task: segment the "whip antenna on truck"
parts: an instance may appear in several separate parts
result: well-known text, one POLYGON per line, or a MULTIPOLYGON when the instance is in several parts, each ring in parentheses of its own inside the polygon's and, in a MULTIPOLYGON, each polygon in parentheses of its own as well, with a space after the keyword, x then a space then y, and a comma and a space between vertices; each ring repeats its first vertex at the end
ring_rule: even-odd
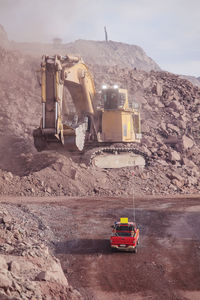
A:
POLYGON ((132 202, 133 206, 133 221, 135 222, 136 221, 135 218, 135 204, 134 189, 134 172, 132 173, 133 177, 133 181, 132 192, 132 196, 133 204, 132 202))

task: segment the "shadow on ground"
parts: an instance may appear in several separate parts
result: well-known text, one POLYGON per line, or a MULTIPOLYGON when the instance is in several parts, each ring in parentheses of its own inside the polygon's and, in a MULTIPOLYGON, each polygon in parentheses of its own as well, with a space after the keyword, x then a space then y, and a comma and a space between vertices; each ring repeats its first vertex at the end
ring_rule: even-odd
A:
POLYGON ((63 242, 57 243, 55 246, 56 250, 56 254, 99 254, 109 254, 112 252, 110 248, 110 241, 107 239, 73 239, 75 240, 71 240, 63 242))
POLYGON ((1 158, 0 163, 0 167, 1 169, 19 176, 26 176, 30 174, 41 170, 51 165, 56 162, 56 158, 50 153, 36 153, 36 150, 35 150, 31 140, 27 140, 20 137, 12 136, 0 136, 0 141, 1 145, 0 154, 1 158))

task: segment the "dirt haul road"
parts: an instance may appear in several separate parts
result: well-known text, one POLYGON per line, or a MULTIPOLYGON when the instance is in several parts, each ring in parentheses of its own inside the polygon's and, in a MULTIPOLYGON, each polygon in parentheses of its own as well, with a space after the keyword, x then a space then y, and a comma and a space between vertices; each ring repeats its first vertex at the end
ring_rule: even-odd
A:
POLYGON ((61 260, 63 269, 71 285, 80 291, 84 299, 127 299, 141 300, 146 299, 181 300, 186 299, 195 300, 200 299, 200 197, 158 198, 152 196, 135 200, 136 206, 136 221, 140 224, 141 230, 140 246, 137 254, 129 253, 111 253, 109 246, 109 239, 113 222, 122 216, 128 217, 131 221, 133 214, 132 199, 122 198, 66 198, 62 197, 52 198, 4 198, 0 199, 12 215, 21 214, 27 218, 35 218, 38 222, 38 227, 46 230, 44 237, 55 252, 56 256, 61 260))

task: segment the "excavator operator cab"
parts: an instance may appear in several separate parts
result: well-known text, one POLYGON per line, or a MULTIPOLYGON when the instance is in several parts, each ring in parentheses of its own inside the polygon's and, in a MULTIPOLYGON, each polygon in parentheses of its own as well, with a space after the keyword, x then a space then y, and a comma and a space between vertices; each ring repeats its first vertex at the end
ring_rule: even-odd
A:
POLYGON ((101 107, 103 107, 105 111, 106 110, 120 109, 125 108, 126 102, 128 101, 127 96, 127 91, 122 89, 119 89, 117 85, 114 85, 114 87, 110 87, 108 88, 105 86, 102 87, 101 98, 101 107))
POLYGON ((128 98, 128 93, 126 89, 122 89, 115 85, 111 87, 108 87, 104 85, 100 93, 100 106, 97 107, 97 110, 100 111, 101 125, 100 138, 102 142, 140 142, 141 138, 140 131, 140 117, 139 110, 134 109, 129 103, 128 98))

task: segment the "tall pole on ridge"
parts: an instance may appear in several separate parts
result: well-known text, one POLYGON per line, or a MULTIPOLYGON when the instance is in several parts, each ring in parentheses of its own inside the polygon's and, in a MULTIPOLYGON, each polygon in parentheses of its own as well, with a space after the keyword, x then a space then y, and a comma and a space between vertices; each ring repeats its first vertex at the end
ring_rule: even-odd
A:
POLYGON ((105 37, 105 41, 108 42, 108 36, 106 26, 104 26, 105 37))

